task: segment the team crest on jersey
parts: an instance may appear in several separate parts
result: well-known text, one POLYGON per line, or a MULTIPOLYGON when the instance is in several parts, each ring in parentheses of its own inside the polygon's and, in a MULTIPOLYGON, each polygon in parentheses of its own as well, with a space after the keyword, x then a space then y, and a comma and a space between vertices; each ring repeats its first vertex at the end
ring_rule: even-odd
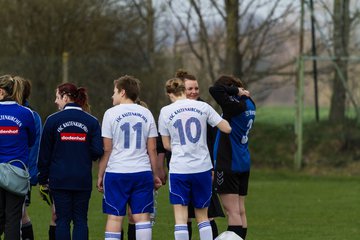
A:
POLYGON ((0 126, 0 135, 15 135, 19 134, 19 127, 17 126, 0 126))
POLYGON ((86 140, 86 135, 88 134, 82 133, 61 133, 60 135, 61 141, 70 141, 81 142, 85 142, 86 140))

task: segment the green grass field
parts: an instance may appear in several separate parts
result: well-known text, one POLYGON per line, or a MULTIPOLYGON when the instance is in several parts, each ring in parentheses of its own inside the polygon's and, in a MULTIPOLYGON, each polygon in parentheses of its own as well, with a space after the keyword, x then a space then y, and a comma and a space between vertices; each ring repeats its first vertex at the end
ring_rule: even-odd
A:
MULTIPOLYGON (((328 169, 321 170, 327 173, 317 176, 291 171, 294 151, 293 140, 294 136, 293 129, 295 108, 264 108, 258 107, 254 129, 251 134, 251 149, 254 166, 262 166, 262 170, 254 168, 250 178, 249 195, 246 202, 249 228, 247 240, 330 240, 334 239, 351 240, 358 239, 360 235, 360 179, 359 172, 350 176, 344 170, 342 175, 338 171, 329 174, 328 169), (265 170, 264 166, 278 167, 284 170, 265 170)), ((164 240, 173 239, 174 222, 172 209, 168 199, 168 188, 165 186, 159 190, 158 201, 158 213, 156 223, 153 229, 153 240, 164 240)), ((50 220, 50 208, 40 198, 36 187, 32 195, 32 203, 29 210, 34 227, 35 239, 40 240, 47 240, 48 224, 50 220)), ((89 213, 89 228, 91 240, 103 239, 106 217, 102 212, 102 195, 94 190, 91 199, 89 213)), ((316 134, 310 137, 311 146, 315 146, 314 141, 321 142, 329 138, 328 134, 318 135, 318 131, 327 133, 328 128, 322 129, 306 127, 305 131, 316 134)), ((304 123, 311 123, 315 120, 313 108, 305 108, 304 123)), ((220 232, 226 231, 226 221, 223 217, 217 220, 220 232)), ((328 109, 320 109, 320 120, 326 120, 328 109)), ((193 224, 194 234, 193 240, 199 239, 195 223, 193 224)), ((325 148, 329 153, 329 145, 325 148)), ((324 155, 320 150, 317 154, 324 155)), ((308 150, 314 151, 314 147, 308 150)), ((95 167, 94 176, 97 172, 95 167)))
MULTIPOLYGON (((250 178, 249 196, 246 202, 249 226, 247 239, 254 240, 322 240, 329 240, 333 239, 352 240, 360 236, 360 206, 359 202, 360 196, 360 178, 344 176, 320 177, 312 176, 286 171, 262 170, 254 170, 250 178)), ((153 238, 162 240, 173 239, 173 228, 174 223, 172 209, 168 200, 168 189, 166 185, 159 191, 158 200, 158 214, 153 231, 153 238)), ((32 196, 32 203, 29 210, 34 227, 35 239, 42 240, 47 240, 48 223, 50 218, 50 209, 40 198, 35 187, 32 196)), ((95 190, 92 195, 89 212, 89 228, 91 240, 103 239, 106 216, 102 214, 101 206, 101 199, 102 195, 95 190)), ((220 217, 217 221, 221 232, 226 229, 226 220, 220 217)), ((194 223, 194 239, 199 239, 194 223)))

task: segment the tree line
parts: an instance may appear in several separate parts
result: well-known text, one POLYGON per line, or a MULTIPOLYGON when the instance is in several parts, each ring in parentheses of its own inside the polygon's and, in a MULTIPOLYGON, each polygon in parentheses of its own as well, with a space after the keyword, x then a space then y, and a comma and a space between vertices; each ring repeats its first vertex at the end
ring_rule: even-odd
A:
MULTIPOLYGON (((0 0, 0 74, 15 73, 30 79, 33 84, 31 103, 44 118, 55 110, 52 104, 54 97, 54 90, 63 78, 63 52, 69 53, 68 81, 88 87, 93 114, 100 118, 105 110, 111 106, 112 81, 123 74, 132 74, 142 81, 142 98, 156 114, 167 101, 163 92, 163 84, 179 68, 184 68, 197 76, 204 99, 211 101, 207 94, 207 87, 222 73, 233 74, 241 78, 252 91, 253 96, 259 101, 266 98, 272 90, 285 84, 294 84, 296 73, 296 61, 299 35, 300 7, 297 1, 265 0, 244 1, 240 0, 188 0, 184 1, 164 0, 33 0, 0 0)), ((358 9, 347 0, 324 1, 317 1, 316 8, 329 16, 329 21, 320 18, 319 24, 330 28, 326 33, 331 46, 331 54, 335 56, 348 56, 351 48, 356 48, 356 37, 353 42, 351 37, 358 22, 358 9)), ((346 83, 351 85, 350 89, 358 89, 357 84, 347 78, 351 75, 346 61, 342 61, 337 64, 345 75, 346 85, 338 76, 330 63, 321 65, 318 70, 327 76, 327 84, 332 90, 330 121, 343 122, 347 103, 346 83)), ((321 55, 326 52, 326 42, 319 37, 317 44, 321 55)), ((309 43, 303 53, 310 53, 309 43)))

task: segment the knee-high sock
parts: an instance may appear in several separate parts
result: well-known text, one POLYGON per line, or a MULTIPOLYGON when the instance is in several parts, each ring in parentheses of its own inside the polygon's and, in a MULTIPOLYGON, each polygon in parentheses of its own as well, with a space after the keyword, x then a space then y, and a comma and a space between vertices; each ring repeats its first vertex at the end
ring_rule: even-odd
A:
POLYGON ((229 225, 227 229, 228 231, 232 231, 236 233, 236 234, 242 238, 244 237, 243 229, 241 225, 229 225))
POLYGON ((150 221, 148 222, 142 222, 136 223, 135 228, 136 226, 136 239, 152 240, 152 226, 150 221))
POLYGON ((188 230, 189 240, 193 239, 192 238, 192 222, 190 221, 188 222, 187 223, 188 230))
POLYGON ((189 240, 188 229, 186 224, 177 224, 179 225, 175 225, 175 230, 174 232, 175 240, 189 240))
POLYGON ((214 219, 210 221, 210 224, 212 229, 213 239, 215 239, 219 234, 218 235, 218 230, 217 225, 214 219))
POLYGON ((136 231, 135 224, 133 224, 129 223, 128 226, 127 234, 128 236, 128 240, 136 240, 136 231))
POLYGON ((21 231, 22 240, 34 240, 34 238, 33 229, 31 221, 28 222, 24 224, 22 224, 21 231))
POLYGON ((56 226, 51 225, 50 224, 48 233, 49 237, 49 240, 55 240, 56 239, 55 236, 56 226))
POLYGON ((121 238, 121 232, 105 232, 105 240, 120 240, 121 238))
POLYGON ((211 226, 209 221, 203 221, 205 222, 198 223, 199 232, 200 238, 200 240, 206 240, 213 239, 211 226))

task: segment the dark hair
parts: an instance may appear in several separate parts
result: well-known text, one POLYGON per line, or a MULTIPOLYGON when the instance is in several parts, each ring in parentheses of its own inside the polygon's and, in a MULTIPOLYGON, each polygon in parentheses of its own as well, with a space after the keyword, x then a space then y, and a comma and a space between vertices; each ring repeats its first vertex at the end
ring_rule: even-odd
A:
POLYGON ((124 90, 125 90, 126 97, 130 99, 135 102, 138 98, 140 93, 140 81, 136 78, 132 76, 126 75, 124 75, 118 79, 114 80, 114 85, 119 91, 123 89, 124 90))
POLYGON ((215 84, 229 86, 235 86, 240 88, 244 88, 244 84, 243 83, 240 79, 235 77, 236 76, 228 75, 221 75, 215 82, 215 84))
POLYGON ((6 93, 6 94, 5 98, 8 99, 13 100, 20 104, 22 104, 23 94, 23 89, 24 87, 22 83, 23 79, 21 77, 17 76, 7 75, 2 75, 4 76, 0 76, 0 88, 4 90, 6 93))
POLYGON ((26 101, 30 96, 31 94, 31 90, 32 86, 30 80, 26 79, 23 79, 22 84, 23 82, 23 94, 22 105, 24 105, 26 101))
POLYGON ((196 77, 195 76, 190 74, 186 71, 182 69, 178 69, 175 74, 175 78, 178 78, 184 81, 186 80, 190 80, 197 81, 196 77))
POLYGON ((165 87, 166 93, 170 94, 171 93, 175 95, 175 96, 179 96, 185 93, 185 88, 184 81, 182 79, 178 78, 173 78, 171 79, 170 79, 166 82, 165 87))
POLYGON ((64 83, 59 85, 58 85, 57 89, 60 95, 62 96, 67 95, 70 99, 76 103, 81 106, 84 111, 90 112, 90 106, 88 103, 88 96, 85 88, 81 87, 78 88, 77 86, 71 83, 64 83))

